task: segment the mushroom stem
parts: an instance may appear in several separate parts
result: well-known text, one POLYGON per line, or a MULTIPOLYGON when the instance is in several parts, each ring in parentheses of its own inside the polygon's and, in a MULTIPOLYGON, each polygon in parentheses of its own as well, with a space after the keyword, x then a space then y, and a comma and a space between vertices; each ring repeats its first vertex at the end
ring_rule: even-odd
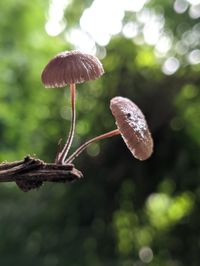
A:
POLYGON ((112 137, 116 135, 119 135, 120 133, 119 129, 114 129, 116 130, 113 130, 98 136, 93 138, 89 140, 83 144, 69 157, 68 158, 64 163, 67 164, 71 163, 77 156, 79 156, 80 153, 88 147, 86 146, 88 146, 93 143, 99 140, 106 138, 112 137))
POLYGON ((71 85, 70 83, 70 87, 71 103, 71 123, 70 130, 66 143, 63 148, 61 152, 60 152, 56 161, 59 164, 64 164, 65 159, 68 153, 72 143, 74 135, 75 128, 76 116, 75 102, 76 100, 76 86, 73 82, 71 85))

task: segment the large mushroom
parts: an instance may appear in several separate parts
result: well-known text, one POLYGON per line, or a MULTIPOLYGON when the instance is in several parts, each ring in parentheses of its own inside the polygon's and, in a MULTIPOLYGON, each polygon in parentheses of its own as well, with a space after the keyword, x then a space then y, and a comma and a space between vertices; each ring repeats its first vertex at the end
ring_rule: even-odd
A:
POLYGON ((145 118, 142 112, 137 105, 127 98, 121 97, 115 97, 111 99, 110 106, 111 111, 116 121, 117 129, 106 133, 96 137, 86 142, 77 149, 64 163, 71 163, 86 147, 92 143, 96 142, 98 140, 111 137, 117 135, 121 135, 124 141, 134 157, 140 160, 144 160, 148 159, 151 155, 153 151, 153 141, 145 118))
POLYGON ((102 65, 98 58, 92 55, 83 53, 79 51, 66 51, 61 53, 60 53, 53 58, 46 66, 43 71, 41 77, 43 83, 46 88, 52 88, 65 87, 68 83, 70 87, 71 101, 71 125, 68 137, 66 142, 62 150, 58 155, 56 159, 57 163, 63 164, 70 148, 73 138, 75 129, 76 113, 75 109, 76 89, 76 83, 82 83, 89 80, 94 80, 101 76, 105 72, 102 65))

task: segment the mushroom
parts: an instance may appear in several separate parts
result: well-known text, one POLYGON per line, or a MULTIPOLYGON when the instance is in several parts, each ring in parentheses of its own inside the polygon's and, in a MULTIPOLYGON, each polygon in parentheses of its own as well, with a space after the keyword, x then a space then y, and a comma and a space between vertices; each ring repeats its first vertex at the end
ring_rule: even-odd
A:
POLYGON ((64 51, 55 56, 46 66, 43 71, 41 77, 43 83, 46 88, 52 88, 65 87, 68 83, 70 87, 71 101, 71 125, 68 137, 66 142, 61 152, 58 153, 56 160, 57 163, 64 163, 66 157, 71 146, 73 140, 75 128, 76 114, 75 108, 76 90, 76 83, 82 83, 89 80, 94 80, 103 75, 104 71, 103 67, 100 61, 95 56, 88 54, 83 53, 79 51, 64 51))
POLYGON ((151 155, 153 151, 153 141, 145 118, 142 112, 137 105, 127 98, 121 97, 115 97, 111 99, 110 106, 111 111, 116 120, 117 129, 106 133, 89 140, 79 147, 64 163, 70 163, 90 144, 98 140, 111 137, 120 134, 128 148, 130 150, 134 157, 140 160, 144 160, 148 159, 151 155))
POLYGON ((148 159, 151 155, 153 151, 153 141, 145 118, 142 112, 137 105, 130 100, 126 98, 122 97, 116 97, 111 100, 110 106, 112 113, 116 120, 116 124, 124 141, 129 149, 132 153, 134 157, 140 160, 144 160, 148 159))

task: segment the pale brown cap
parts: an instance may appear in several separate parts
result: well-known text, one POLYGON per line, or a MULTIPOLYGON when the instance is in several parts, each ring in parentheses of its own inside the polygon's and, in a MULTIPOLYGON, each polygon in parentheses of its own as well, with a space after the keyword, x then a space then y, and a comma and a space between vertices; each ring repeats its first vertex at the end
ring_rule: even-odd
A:
POLYGON ((67 51, 60 53, 53 58, 46 66, 43 71, 41 77, 43 83, 46 88, 63 87, 68 84, 77 83, 82 83, 89 80, 94 80, 103 75, 104 71, 103 67, 101 63, 98 58, 92 55, 83 53, 79 51, 67 51))
POLYGON ((112 113, 116 120, 116 124, 127 146, 132 153, 134 157, 140 160, 144 160, 148 159, 151 155, 153 151, 153 141, 145 118, 139 107, 130 100, 126 98, 122 97, 115 97, 111 99, 110 106, 112 113))

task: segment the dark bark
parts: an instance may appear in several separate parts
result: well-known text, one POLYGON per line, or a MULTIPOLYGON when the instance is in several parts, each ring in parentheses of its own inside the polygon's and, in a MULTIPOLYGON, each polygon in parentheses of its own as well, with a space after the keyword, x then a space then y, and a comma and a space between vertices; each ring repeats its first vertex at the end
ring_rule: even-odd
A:
POLYGON ((44 182, 62 182, 62 183, 74 181, 83 177, 82 173, 79 171, 71 164, 64 165, 52 163, 46 163, 39 159, 33 158, 29 156, 25 156, 24 160, 7 163, 8 162, 3 162, 0 166, 0 182, 10 182, 14 181, 22 191, 28 191, 31 189, 40 187, 44 182))

